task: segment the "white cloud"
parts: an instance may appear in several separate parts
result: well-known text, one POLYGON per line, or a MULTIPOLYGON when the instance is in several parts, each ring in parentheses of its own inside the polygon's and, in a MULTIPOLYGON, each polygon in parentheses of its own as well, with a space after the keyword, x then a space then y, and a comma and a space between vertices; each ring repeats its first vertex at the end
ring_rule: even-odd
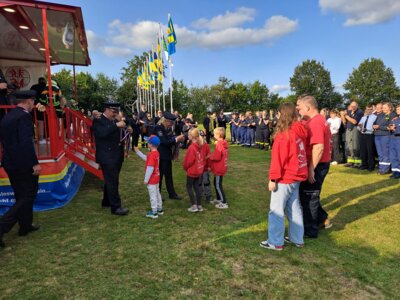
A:
POLYGON ((100 50, 106 55, 112 57, 120 57, 129 56, 132 54, 132 50, 131 50, 128 48, 123 48, 108 46, 104 47, 100 50))
POLYGON ((129 23, 123 23, 119 20, 113 20, 109 25, 109 34, 112 42, 116 45, 123 45, 130 48, 135 49, 147 49, 151 48, 152 42, 154 45, 159 29, 159 25, 157 22, 149 21, 142 21, 135 24, 129 23))
MULTIPOLYGON (((200 32, 176 25, 175 28, 179 47, 185 48, 194 47, 198 47, 212 49, 253 44, 257 44, 270 41, 290 33, 296 30, 298 26, 298 21, 282 16, 273 16, 265 22, 264 28, 249 28, 231 27, 216 31, 200 32)), ((149 49, 156 40, 156 34, 158 31, 158 23, 150 21, 143 21, 135 24, 127 23, 123 24, 120 20, 115 20, 109 25, 112 35, 111 39, 114 44, 133 49, 149 49)))
POLYGON ((319 0, 319 4, 323 12, 333 11, 345 14, 348 17, 344 24, 346 26, 351 26, 382 23, 390 20, 400 14, 400 0, 327 0, 319 0))
POLYGON ((88 43, 90 50, 96 51, 98 50, 106 44, 106 40, 103 38, 97 35, 91 30, 87 30, 86 32, 86 36, 88 41, 88 43))
POLYGON ((110 44, 107 40, 106 38, 96 35, 92 30, 88 30, 87 29, 86 34, 88 41, 89 49, 92 51, 99 51, 110 57, 121 57, 128 56, 132 54, 132 52, 129 48, 125 48, 110 46, 105 46, 109 44, 110 44))
POLYGON ((289 85, 282 85, 276 84, 272 86, 270 90, 273 93, 278 93, 287 91, 291 88, 290 87, 289 85))
POLYGON ((197 20, 192 23, 192 26, 195 28, 201 29, 205 28, 211 30, 219 30, 237 26, 241 25, 249 21, 253 21, 256 10, 251 8, 242 7, 233 12, 228 11, 223 15, 219 15, 214 17, 210 19, 202 18, 197 20))
MULTIPOLYGON (((298 21, 279 15, 272 16, 264 22, 264 26, 257 28, 251 28, 237 27, 245 22, 254 20, 255 10, 243 7, 234 12, 227 11, 225 14, 214 17, 210 19, 200 19, 194 22, 196 29, 184 27, 174 24, 178 43, 178 48, 191 48, 193 47, 211 49, 217 49, 266 43, 270 44, 280 37, 287 35, 295 31, 298 26, 298 21)), ((91 30, 87 31, 90 49, 95 51, 97 50, 102 52, 108 56, 127 56, 131 54, 136 50, 142 51, 151 49, 152 45, 156 43, 157 34, 159 30, 159 23, 147 20, 134 23, 125 23, 117 19, 108 24, 108 33, 107 37, 102 37, 98 36, 91 30)), ((163 24, 162 28, 167 28, 163 24)))

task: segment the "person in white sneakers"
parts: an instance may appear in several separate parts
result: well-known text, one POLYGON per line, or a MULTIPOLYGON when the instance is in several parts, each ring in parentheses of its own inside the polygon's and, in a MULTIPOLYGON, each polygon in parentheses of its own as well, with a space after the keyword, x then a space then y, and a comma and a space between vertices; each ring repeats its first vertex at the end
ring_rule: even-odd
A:
POLYGON ((140 151, 139 151, 138 147, 134 147, 134 150, 139 157, 146 162, 145 167, 145 173, 144 184, 146 184, 149 192, 151 210, 147 212, 146 217, 154 219, 158 218, 158 216, 164 214, 161 195, 159 189, 160 176, 159 167, 159 152, 156 150, 160 143, 160 139, 156 135, 152 135, 147 139, 148 147, 150 148, 150 152, 147 156, 140 151))
POLYGON ((304 231, 302 211, 300 203, 299 192, 300 182, 305 181, 308 175, 307 158, 305 146, 307 135, 307 130, 301 122, 297 121, 298 117, 295 105, 291 103, 284 103, 278 109, 280 116, 277 124, 272 151, 272 156, 270 166, 268 189, 271 193, 270 209, 268 219, 268 240, 260 242, 260 246, 267 249, 281 251, 284 247, 284 242, 291 243, 298 247, 303 247, 304 243, 303 239, 304 231), (288 237, 284 238, 285 228, 285 222, 284 218, 285 212, 289 222, 288 237))
POLYGON ((186 181, 186 187, 191 203, 191 207, 187 210, 190 212, 199 212, 203 211, 201 202, 202 194, 201 181, 206 161, 205 152, 201 150, 205 143, 197 128, 194 128, 189 131, 188 135, 190 143, 191 143, 185 155, 183 163, 183 167, 187 174, 186 181), (196 195, 194 195, 193 190, 194 190, 196 195))
POLYGON ((227 172, 228 168, 228 144, 225 139, 225 128, 221 127, 217 127, 214 131, 214 137, 217 141, 215 149, 213 153, 208 156, 210 163, 212 172, 214 175, 214 183, 217 199, 216 208, 224 209, 228 208, 227 198, 226 198, 222 184, 223 178, 227 172))

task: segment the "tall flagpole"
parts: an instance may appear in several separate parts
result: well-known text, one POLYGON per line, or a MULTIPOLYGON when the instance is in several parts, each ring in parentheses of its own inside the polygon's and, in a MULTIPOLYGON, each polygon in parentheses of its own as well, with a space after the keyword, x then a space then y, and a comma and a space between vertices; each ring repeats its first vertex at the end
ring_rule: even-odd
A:
POLYGON ((172 66, 171 57, 169 57, 169 69, 170 77, 169 75, 170 79, 170 105, 171 113, 173 113, 173 98, 172 93, 173 89, 172 84, 173 80, 172 79, 172 66))

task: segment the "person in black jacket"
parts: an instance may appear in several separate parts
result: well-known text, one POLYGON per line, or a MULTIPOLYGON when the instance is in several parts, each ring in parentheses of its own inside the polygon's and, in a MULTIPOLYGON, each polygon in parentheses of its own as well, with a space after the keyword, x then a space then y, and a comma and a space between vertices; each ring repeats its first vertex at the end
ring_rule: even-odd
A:
POLYGON ((172 123, 176 120, 176 116, 168 112, 164 112, 163 117, 160 121, 160 125, 155 126, 154 134, 158 136, 160 140, 160 144, 158 148, 160 155, 160 163, 159 167, 160 173, 160 191, 161 193, 162 183, 163 177, 165 176, 166 185, 170 200, 171 199, 180 200, 181 198, 177 194, 174 188, 173 182, 172 167, 172 161, 176 147, 178 142, 184 142, 185 138, 184 135, 174 136, 172 129, 172 123))
POLYGON ((211 138, 210 124, 211 120, 210 117, 211 113, 209 112, 207 112, 207 114, 203 121, 203 125, 206 132, 206 140, 207 144, 210 144, 211 138))
POLYGON ((104 104, 105 108, 101 117, 93 120, 93 129, 96 147, 96 162, 100 164, 104 178, 104 187, 102 205, 103 208, 111 207, 111 213, 120 216, 128 214, 129 210, 121 207, 121 199, 119 193, 119 176, 124 158, 124 141, 120 140, 123 138, 123 129, 127 126, 124 120, 117 121, 117 117, 119 113, 120 105, 119 103, 112 100, 109 100, 104 104))
POLYGON ((39 229, 39 226, 32 225, 33 215, 33 204, 36 198, 38 187, 38 180, 41 169, 34 149, 33 140, 33 121, 30 113, 34 106, 35 91, 16 92, 14 95, 17 106, 4 116, 0 124, 0 137, 3 149, 2 164, 8 176, 15 195, 15 203, 0 220, 0 247, 5 247, 2 237, 4 233, 8 233, 17 222, 19 223, 19 235, 24 236, 31 232, 39 229))

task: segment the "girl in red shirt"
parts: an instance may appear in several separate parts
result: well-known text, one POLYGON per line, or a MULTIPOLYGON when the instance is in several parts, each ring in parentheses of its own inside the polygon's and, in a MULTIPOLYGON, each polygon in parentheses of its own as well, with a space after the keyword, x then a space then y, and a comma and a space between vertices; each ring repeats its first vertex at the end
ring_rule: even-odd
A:
POLYGON ((187 210, 190 212, 199 212, 203 211, 201 202, 202 194, 201 181, 201 177, 203 173, 206 161, 205 153, 202 149, 204 142, 203 138, 201 137, 198 128, 194 128, 189 131, 189 140, 191 143, 185 155, 183 163, 183 167, 187 174, 186 187, 191 203, 191 207, 187 210), (196 197, 194 194, 195 191, 196 197))
POLYGON ((291 243, 298 247, 303 247, 304 244, 303 239, 304 231, 302 211, 299 199, 299 190, 300 182, 306 180, 308 175, 307 158, 305 146, 305 142, 307 137, 307 129, 299 122, 295 105, 291 103, 284 103, 279 108, 279 117, 273 144, 268 187, 271 192, 270 210, 268 221, 268 240, 261 242, 260 246, 272 250, 283 250, 284 242, 291 243), (289 223, 289 236, 284 238, 285 229, 284 216, 285 210, 289 223))

